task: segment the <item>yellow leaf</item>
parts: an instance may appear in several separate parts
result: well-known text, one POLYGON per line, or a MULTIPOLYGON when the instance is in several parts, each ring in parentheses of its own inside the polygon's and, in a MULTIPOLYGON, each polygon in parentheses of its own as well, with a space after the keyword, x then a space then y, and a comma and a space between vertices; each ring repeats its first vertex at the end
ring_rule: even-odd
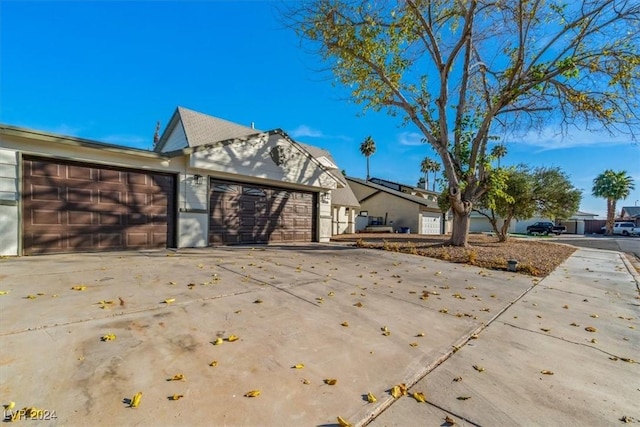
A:
POLYGON ((15 402, 11 401, 7 404, 3 405, 5 409, 6 410, 10 410, 14 408, 15 406, 15 402))
POLYGON ((236 341, 240 338, 239 337, 234 335, 230 335, 227 339, 227 341, 232 342, 236 341))
POLYGON ((81 285, 77 285, 79 286, 74 286, 70 289, 78 291, 83 291, 87 289, 87 286, 81 285))
POLYGON ((305 365, 303 364, 297 364, 293 366, 292 367, 292 368, 297 369, 303 369, 305 365))
POLYGON ((486 369, 485 368, 478 365, 473 365, 473 367, 476 371, 481 372, 482 372, 486 369))
POLYGON ((180 399, 184 396, 180 394, 175 394, 170 397, 170 400, 174 400, 175 401, 180 399))
POLYGON ((377 401, 377 399, 370 391, 367 395, 367 400, 369 403, 373 403, 377 401))
POLYGON ((337 383, 337 379, 324 379, 324 383, 328 385, 335 385, 337 383))
POLYGON ((339 416, 338 415, 337 420, 339 425, 343 427, 352 427, 352 424, 347 421, 341 417, 339 416))
POLYGON ((213 343, 213 345, 219 345, 223 344, 224 340, 220 337, 216 339, 213 343))
POLYGON ((395 398, 398 398, 404 395, 407 395, 407 389, 406 385, 403 383, 395 386, 390 390, 390 394, 395 398))
POLYGON ((425 395, 421 392, 414 392, 412 395, 413 398, 417 401, 423 403, 427 402, 426 401, 425 395))
POLYGON ((105 335, 100 339, 103 341, 111 341, 116 339, 116 335, 111 333, 105 335))
POLYGON ((545 375, 553 375, 555 374, 551 371, 547 370, 542 370, 541 373, 545 375))
POLYGON ((256 397, 260 396, 261 392, 260 390, 252 390, 248 392, 243 396, 248 397, 256 397))
POLYGON ((426 335, 422 332, 420 333, 419 333, 415 336, 418 337, 423 337, 426 335))
POLYGON ((590 317, 594 318, 598 318, 599 316, 596 314, 591 314, 590 317))
POLYGON ((209 366, 216 367, 218 364, 218 362, 214 360, 215 361, 210 362, 209 366))
POLYGON ((142 394, 142 392, 139 392, 135 394, 131 400, 130 407, 137 408, 139 405, 141 400, 142 394))
POLYGON ((185 378, 183 374, 176 374, 171 378, 167 381, 180 381, 185 380, 185 378))
POLYGON ((595 332, 598 330, 594 327, 589 326, 585 328, 586 331, 591 332, 595 332))
POLYGON ((328 294, 328 296, 333 296, 336 294, 332 291, 331 290, 328 294))
POLYGON ((349 326, 349 323, 346 321, 345 321, 341 323, 342 326, 347 327, 349 326))
POLYGON ((10 291, 0 291, 0 296, 3 295, 7 295, 10 291))
POLYGON ((175 298, 171 298, 164 300, 165 305, 166 304, 170 304, 174 302, 175 302, 175 298))

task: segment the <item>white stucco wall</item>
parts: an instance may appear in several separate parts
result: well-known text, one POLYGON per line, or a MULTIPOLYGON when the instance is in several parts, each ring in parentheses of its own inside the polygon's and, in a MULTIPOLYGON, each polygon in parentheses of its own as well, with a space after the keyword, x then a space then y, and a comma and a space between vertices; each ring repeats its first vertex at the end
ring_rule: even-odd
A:
POLYGON ((18 230, 19 224, 18 189, 17 185, 18 181, 18 159, 16 151, 0 148, 0 255, 6 255, 11 256, 18 255, 19 243, 19 235, 18 230))
POLYGON ((356 209, 352 207, 338 206, 333 206, 332 210, 333 212, 333 224, 332 231, 333 235, 336 235, 350 233, 355 233, 355 223, 356 209))
POLYGON ((205 170, 233 174, 243 175, 290 184, 333 189, 337 186, 336 180, 313 160, 299 147, 277 134, 263 134, 247 141, 241 140, 234 142, 218 143, 196 151, 190 155, 190 167, 205 170))

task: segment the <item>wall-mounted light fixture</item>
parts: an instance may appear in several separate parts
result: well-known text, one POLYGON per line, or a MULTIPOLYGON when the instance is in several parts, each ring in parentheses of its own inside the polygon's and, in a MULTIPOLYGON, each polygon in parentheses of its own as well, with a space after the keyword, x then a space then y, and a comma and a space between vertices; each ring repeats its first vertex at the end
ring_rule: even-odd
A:
POLYGON ((330 201, 330 193, 321 193, 321 199, 322 203, 329 203, 330 201))
POLYGON ((203 182, 203 176, 199 174, 195 174, 193 178, 195 184, 197 185, 201 185, 203 182))

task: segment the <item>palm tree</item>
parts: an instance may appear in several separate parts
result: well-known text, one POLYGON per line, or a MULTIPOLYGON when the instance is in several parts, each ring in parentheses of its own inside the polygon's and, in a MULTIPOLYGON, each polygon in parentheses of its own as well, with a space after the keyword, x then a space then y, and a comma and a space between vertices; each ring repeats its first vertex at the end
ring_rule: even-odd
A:
POLYGON ((497 167, 500 168, 500 159, 506 155, 507 153, 507 149, 505 145, 504 144, 500 144, 495 146, 494 146, 491 151, 491 156, 497 159, 498 163, 497 162, 497 167))
POLYGON ((599 198, 605 198, 607 201, 607 210, 606 233, 608 235, 612 234, 615 217, 616 203, 618 200, 625 199, 630 195, 631 191, 635 188, 633 179, 628 175, 626 171, 622 171, 616 172, 609 169, 596 177, 593 182, 592 195, 599 198))
POLYGON ((433 181, 433 191, 435 192, 436 177, 436 173, 440 171, 441 167, 439 163, 433 160, 428 157, 424 157, 426 158, 421 162, 421 172, 425 174, 425 183, 426 181, 425 189, 429 189, 429 183, 428 172, 434 172, 433 181))
POLYGON ((376 152, 376 145, 374 141, 371 136, 367 136, 360 146, 360 150, 362 154, 366 157, 367 163, 367 173, 366 180, 368 181, 370 178, 369 157, 376 152))

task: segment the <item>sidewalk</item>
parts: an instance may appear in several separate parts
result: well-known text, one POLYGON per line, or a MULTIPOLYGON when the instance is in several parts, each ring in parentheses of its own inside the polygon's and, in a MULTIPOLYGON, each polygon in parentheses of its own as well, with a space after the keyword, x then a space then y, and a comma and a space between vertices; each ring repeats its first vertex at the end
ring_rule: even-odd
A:
POLYGON ((58 416, 40 425, 212 425, 245 426, 335 425, 338 415, 354 424, 391 425, 442 425, 447 410, 460 424, 559 424, 587 420, 586 424, 613 424, 624 415, 640 420, 635 403, 638 399, 639 364, 625 362, 620 358, 640 358, 637 286, 618 252, 578 250, 563 266, 540 282, 529 276, 470 267, 417 256, 334 245, 309 245, 258 248, 231 248, 149 253, 121 253, 43 256, 0 260, 0 302, 0 403, 16 402, 16 409, 33 406, 58 416), (396 384, 416 384, 413 390, 424 391, 429 403, 418 403, 408 396, 395 400, 387 391, 396 384), (139 408, 128 408, 128 402, 140 390, 143 394, 139 408), (260 390, 259 397, 243 397, 251 390, 260 390), (374 404, 366 400, 368 392, 378 397, 374 404), (598 328, 596 333, 585 332, 586 325, 598 328), (484 367, 484 372, 473 371, 472 364, 484 367), (552 370, 555 375, 541 375, 541 370, 552 370), (116 339, 100 341, 111 333, 116 339), (185 379, 172 381, 180 373, 185 379))
POLYGON ((630 273, 632 267, 622 263, 619 253, 585 249, 580 249, 559 268, 489 325, 482 333, 416 384, 409 392, 423 391, 429 403, 421 404, 409 397, 402 397, 369 425, 376 427, 442 425, 448 415, 458 425, 484 426, 517 425, 620 425, 624 419, 640 424, 640 334, 640 303, 637 278, 630 273), (596 332, 587 332, 588 327, 594 327, 596 332), (481 373, 474 366, 485 368, 481 373))

